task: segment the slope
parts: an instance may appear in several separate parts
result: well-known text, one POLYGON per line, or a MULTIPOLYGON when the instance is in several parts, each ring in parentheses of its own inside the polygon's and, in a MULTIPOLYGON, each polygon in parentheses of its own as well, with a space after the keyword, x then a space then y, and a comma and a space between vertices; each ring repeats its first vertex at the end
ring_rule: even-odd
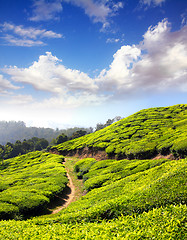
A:
POLYGON ((68 181, 65 169, 62 163, 64 159, 62 156, 54 155, 48 153, 44 153, 37 151, 35 152, 29 153, 21 156, 5 160, 3 162, 0 166, 0 219, 19 218, 24 218, 40 214, 47 210, 47 206, 52 198, 53 199, 56 194, 61 193, 66 186, 68 181))
POLYGON ((110 158, 116 158, 121 159, 125 158, 132 159, 146 159, 155 157, 158 154, 167 155, 172 153, 175 158, 187 156, 187 104, 174 105, 176 106, 155 108, 142 110, 107 127, 99 131, 93 133, 58 145, 52 148, 53 151, 57 150, 64 155, 83 155, 91 157, 95 157, 99 151, 103 151, 103 159, 110 158))

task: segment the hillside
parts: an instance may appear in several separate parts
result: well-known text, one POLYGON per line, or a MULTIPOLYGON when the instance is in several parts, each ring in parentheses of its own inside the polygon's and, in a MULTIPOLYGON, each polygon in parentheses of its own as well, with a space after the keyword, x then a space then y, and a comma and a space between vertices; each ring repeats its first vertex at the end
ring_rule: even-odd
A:
POLYGON ((187 175, 187 105, 177 105, 172 107, 162 108, 154 108, 140 111, 101 130, 91 134, 58 145, 52 150, 68 155, 94 155, 101 159, 71 157, 37 151, 13 158, 1 161, 0 166, 0 219, 0 239, 10 240, 15 239, 45 240, 52 239, 98 239, 118 239, 137 240, 144 239, 169 240, 186 240, 187 205, 187 187, 186 183, 187 175), (49 203, 53 204, 53 200, 60 194, 64 192, 68 182, 67 173, 74 182, 74 186, 79 186, 79 191, 72 191, 73 194, 78 194, 71 203, 56 214, 51 214, 49 203), (61 164, 65 157, 65 165, 61 164))
POLYGON ((59 152, 64 155, 75 155, 85 157, 97 157, 101 159, 111 158, 124 159, 122 158, 135 159, 146 159, 155 157, 159 154, 165 156, 171 154, 176 158, 180 157, 184 158, 187 154, 187 104, 174 105, 176 106, 155 108, 142 110, 107 127, 103 129, 82 137, 58 145, 53 148, 53 151, 57 150, 59 152))
POLYGON ((187 212, 186 201, 187 191, 185 183, 186 177, 187 159, 179 160, 158 159, 152 160, 106 160, 98 161, 88 158, 73 163, 75 171, 77 172, 79 178, 83 178, 85 189, 89 192, 78 200, 72 203, 65 209, 54 215, 48 215, 33 218, 26 221, 17 221, 13 220, 7 221, 0 221, 0 239, 43 239, 45 240, 52 239, 126 239, 132 240, 137 239, 155 239, 174 240, 178 239, 185 240, 185 227, 187 212))
POLYGON ((64 159, 62 156, 54 155, 48 153, 44 153, 37 151, 28 154, 13 158, 5 160, 0 164, 0 219, 18 218, 18 219, 40 214, 47 210, 48 205, 55 195, 62 192, 65 188, 67 184, 68 180, 66 176, 66 172, 62 163, 64 159))

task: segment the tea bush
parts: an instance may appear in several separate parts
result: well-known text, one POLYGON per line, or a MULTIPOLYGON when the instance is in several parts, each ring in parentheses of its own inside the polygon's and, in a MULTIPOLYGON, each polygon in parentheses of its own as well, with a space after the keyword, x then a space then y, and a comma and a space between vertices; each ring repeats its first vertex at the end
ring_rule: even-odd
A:
POLYGON ((62 156, 39 152, 34 152, 10 159, 5 160, 2 164, 7 167, 0 170, 0 219, 4 219, 17 217, 20 215, 25 217, 32 215, 37 215, 44 211, 51 199, 53 199, 54 195, 62 192, 66 185, 68 181, 66 174, 65 168, 62 164, 64 157, 62 156))
POLYGON ((187 104, 182 104, 169 107, 154 108, 142 110, 105 128, 85 136, 55 146, 56 149, 63 154, 71 153, 72 154, 80 150, 80 151, 86 147, 92 152, 96 152, 99 150, 105 151, 108 155, 109 158, 115 158, 122 159, 126 158, 133 159, 145 159, 152 158, 158 154, 166 155, 172 152, 177 157, 184 158, 187 154, 187 104))
MULTIPOLYGON (((103 165, 102 161, 94 163, 86 174, 83 175, 83 180, 85 175, 85 188, 90 191, 78 201, 73 203, 66 209, 62 210, 57 219, 65 223, 72 222, 81 222, 82 220, 90 222, 105 219, 114 219, 122 214, 127 215, 138 214, 152 209, 156 207, 157 208, 171 204, 185 204, 187 195, 186 178, 187 159, 179 160, 174 160, 161 159, 157 160, 123 160, 119 161, 115 160, 105 160, 103 165), (106 165, 108 161, 108 168, 106 165)), ((82 163, 85 160, 81 160, 82 163)))
POLYGON ((169 240, 174 240, 178 239, 182 240, 186 240, 186 233, 187 209, 186 205, 172 205, 165 208, 161 207, 142 214, 129 216, 120 216, 119 218, 109 221, 105 221, 90 223, 85 222, 72 224, 73 223, 64 224, 59 221, 57 222, 44 219, 38 221, 37 219, 24 221, 17 221, 13 220, 0 222, 0 239, 13 240, 11 239, 20 240, 26 239, 35 240, 44 240, 55 239, 62 240, 77 239, 75 240, 84 239, 97 239, 95 240, 118 239, 138 240, 142 239, 169 240))

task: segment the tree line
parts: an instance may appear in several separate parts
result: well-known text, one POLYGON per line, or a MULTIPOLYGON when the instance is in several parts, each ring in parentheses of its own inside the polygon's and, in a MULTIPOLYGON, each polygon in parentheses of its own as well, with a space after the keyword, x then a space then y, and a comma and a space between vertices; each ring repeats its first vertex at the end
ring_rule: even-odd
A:
POLYGON ((32 151, 42 150, 47 148, 49 144, 49 143, 46 139, 42 138, 33 137, 33 138, 28 140, 24 139, 22 143, 19 139, 15 143, 15 144, 8 142, 4 145, 0 145, 0 159, 6 159, 18 156, 19 155, 25 154, 32 151))
POLYGON ((50 128, 46 128, 26 127, 25 123, 21 121, 17 122, 13 121, 8 122, 4 121, 0 121, 0 158, 1 160, 10 158, 30 152, 39 150, 40 151, 45 149, 49 151, 51 146, 57 145, 66 141, 71 140, 102 129, 121 119, 121 117, 115 117, 115 118, 107 120, 105 124, 99 123, 96 125, 95 130, 91 127, 89 128, 80 128, 76 127, 62 130, 57 129, 55 130, 50 128), (32 136, 28 140, 22 138, 25 136, 32 136), (37 137, 41 135, 43 137, 37 137), (9 140, 6 142, 7 138, 9 140), (17 137, 17 140, 14 139, 17 137))

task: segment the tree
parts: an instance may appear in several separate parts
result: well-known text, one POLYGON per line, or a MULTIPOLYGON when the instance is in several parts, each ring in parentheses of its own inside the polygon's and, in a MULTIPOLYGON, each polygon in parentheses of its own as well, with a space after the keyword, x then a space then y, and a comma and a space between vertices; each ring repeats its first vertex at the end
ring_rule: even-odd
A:
POLYGON ((71 139, 73 139, 83 136, 87 134, 87 132, 82 130, 77 130, 79 131, 74 132, 71 137, 71 139))
POLYGON ((4 151, 4 146, 0 145, 0 159, 3 166, 4 151))
POLYGON ((56 140, 56 144, 59 144, 64 142, 68 140, 68 137, 63 133, 57 137, 56 140))

